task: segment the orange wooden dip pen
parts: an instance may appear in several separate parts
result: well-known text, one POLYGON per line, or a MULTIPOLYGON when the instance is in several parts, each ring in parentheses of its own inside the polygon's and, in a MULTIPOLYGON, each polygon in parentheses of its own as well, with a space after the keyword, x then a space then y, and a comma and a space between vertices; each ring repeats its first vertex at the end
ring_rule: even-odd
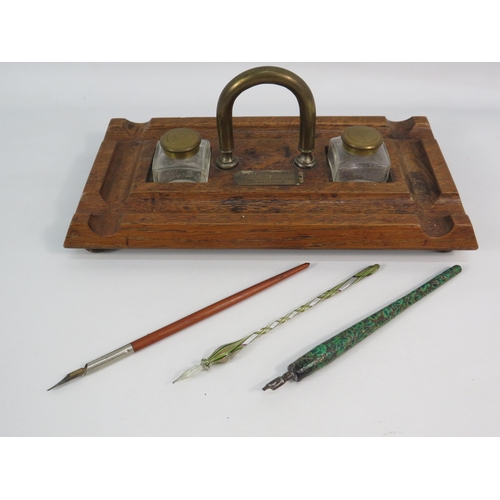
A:
POLYGON ((49 389, 49 391, 70 381, 83 376, 90 372, 123 358, 159 341, 177 332, 203 320, 231 306, 236 304, 281 281, 307 268, 311 264, 305 263, 266 280, 219 301, 179 320, 140 338, 124 346, 87 363, 84 367, 76 370, 68 374, 58 383, 49 389))

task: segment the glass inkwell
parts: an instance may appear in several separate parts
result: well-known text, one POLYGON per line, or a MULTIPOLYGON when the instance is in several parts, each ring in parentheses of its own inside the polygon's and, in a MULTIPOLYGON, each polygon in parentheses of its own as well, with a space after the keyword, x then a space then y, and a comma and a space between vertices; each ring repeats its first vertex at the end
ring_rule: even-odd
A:
POLYGON ((199 133, 194 130, 186 128, 178 128, 167 131, 158 141, 153 159, 152 168, 152 172, 153 182, 165 183, 182 182, 189 182, 194 183, 207 182, 209 174, 211 150, 209 141, 202 139, 199 133))
POLYGON ((387 182, 391 165, 389 156, 381 134, 376 129, 366 126, 353 126, 345 129, 340 136, 330 139, 328 151, 328 161, 332 174, 333 182, 387 182))

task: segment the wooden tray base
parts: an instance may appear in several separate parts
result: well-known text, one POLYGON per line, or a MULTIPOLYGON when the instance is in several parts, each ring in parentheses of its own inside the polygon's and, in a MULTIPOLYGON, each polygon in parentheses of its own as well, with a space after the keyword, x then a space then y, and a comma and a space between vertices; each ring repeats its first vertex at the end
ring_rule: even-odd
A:
POLYGON ((312 249, 373 249, 474 250, 478 247, 471 223, 462 206, 458 192, 426 117, 414 117, 402 122, 391 122, 383 117, 317 117, 316 128, 316 168, 302 171, 304 179, 301 185, 259 186, 236 185, 234 173, 250 170, 294 170, 293 160, 297 152, 299 117, 248 117, 234 119, 235 154, 240 158, 240 165, 235 170, 223 171, 214 166, 218 153, 216 118, 155 118, 141 125, 124 119, 112 119, 98 153, 64 243, 64 247, 94 250, 127 248, 312 249), (382 133, 392 161, 390 181, 386 183, 333 183, 325 154, 329 139, 339 135, 344 128, 353 125, 370 125, 382 133), (161 184, 149 182, 152 160, 156 144, 163 132, 176 127, 194 128, 212 144, 212 158, 208 183, 185 183, 161 184))

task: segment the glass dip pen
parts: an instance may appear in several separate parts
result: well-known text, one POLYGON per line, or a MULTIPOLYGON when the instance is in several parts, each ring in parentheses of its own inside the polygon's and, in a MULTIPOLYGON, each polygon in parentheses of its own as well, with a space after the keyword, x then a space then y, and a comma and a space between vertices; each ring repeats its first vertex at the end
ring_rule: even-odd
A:
POLYGON ((226 363, 233 359, 237 353, 254 341, 282 324, 333 296, 343 291, 352 285, 373 274, 379 269, 380 265, 376 264, 367 267, 353 276, 332 288, 319 295, 310 301, 298 307, 291 312, 266 326, 247 336, 234 342, 223 345, 219 347, 207 358, 201 360, 200 364, 194 366, 188 369, 179 376, 173 383, 190 378, 194 376, 203 370, 208 370, 212 364, 217 364, 226 363))

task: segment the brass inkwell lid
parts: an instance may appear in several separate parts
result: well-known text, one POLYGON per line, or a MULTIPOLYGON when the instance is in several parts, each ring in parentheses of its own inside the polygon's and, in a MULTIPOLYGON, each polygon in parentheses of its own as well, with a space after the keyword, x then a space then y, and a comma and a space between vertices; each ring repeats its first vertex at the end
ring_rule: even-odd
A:
POLYGON ((342 132, 341 137, 344 148, 347 152, 356 155, 367 156, 375 154, 383 142, 383 138, 380 132, 372 127, 366 126, 352 126, 347 128, 342 132))
POLYGON ((170 130, 161 136, 160 143, 162 148, 166 155, 172 158, 183 159, 193 156, 198 152, 201 141, 201 136, 197 131, 187 128, 176 128, 170 130))

